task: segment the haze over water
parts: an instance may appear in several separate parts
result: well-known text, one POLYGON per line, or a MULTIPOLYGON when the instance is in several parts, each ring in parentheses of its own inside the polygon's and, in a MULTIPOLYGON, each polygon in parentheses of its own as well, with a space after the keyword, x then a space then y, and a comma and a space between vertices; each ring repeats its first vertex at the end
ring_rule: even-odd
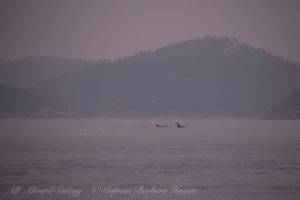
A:
POLYGON ((1 0, 0 13, 0 157, 0 200, 7 200, 105 199, 146 200, 296 200, 300 199, 300 122, 295 120, 268 120, 248 119, 252 117, 274 119, 300 119, 300 22, 300 1, 292 0, 187 0, 183 1, 165 0, 113 0, 90 1, 76 0, 28 0, 24 1, 1 0), (128 119, 133 116, 144 117, 169 116, 192 117, 242 117, 246 119, 162 119, 156 118, 128 119), (187 127, 176 128, 176 121, 187 127), (120 116, 126 119, 107 119, 120 116))
POLYGON ((0 166, 0 193, 1 199, 55 199, 59 198, 68 199, 212 199, 228 200, 259 199, 300 199, 300 137, 299 133, 300 127, 299 121, 281 121, 246 119, 111 119, 68 119, 64 120, 48 119, 1 119, 0 124, 1 161, 0 166), (194 194, 143 194, 133 192, 136 187, 163 189, 170 191, 173 186, 179 186, 183 188, 193 188, 197 190, 194 194), (132 190, 131 194, 115 194, 111 197, 102 190, 106 187, 132 190), (55 187, 51 194, 29 194, 27 189, 34 186, 42 189, 55 187), (15 186, 22 186, 22 194, 13 195, 10 191, 15 186), (156 128, 155 123, 173 126, 165 128, 156 128), (175 122, 181 122, 187 128, 176 128, 175 122), (59 193, 59 187, 66 189, 72 187, 64 194, 59 193), (77 197, 71 196, 76 193, 75 189, 81 190, 77 197))

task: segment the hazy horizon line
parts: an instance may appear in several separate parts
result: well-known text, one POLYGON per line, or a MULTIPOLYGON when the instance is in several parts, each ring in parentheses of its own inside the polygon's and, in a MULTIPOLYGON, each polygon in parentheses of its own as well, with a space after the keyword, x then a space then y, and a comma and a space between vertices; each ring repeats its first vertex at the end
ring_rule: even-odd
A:
POLYGON ((226 38, 232 41, 235 40, 241 45, 246 45, 258 50, 262 50, 271 55, 272 56, 280 57, 284 60, 290 62, 288 63, 300 64, 300 61, 294 61, 284 56, 275 54, 263 48, 254 46, 253 44, 249 44, 244 42, 241 42, 239 38, 235 37, 231 37, 227 35, 220 36, 212 35, 207 35, 203 37, 201 37, 201 36, 190 39, 183 40, 176 42, 165 44, 162 45, 153 49, 149 48, 150 49, 143 49, 135 51, 130 54, 121 57, 111 58, 95 58, 79 57, 75 57, 59 55, 43 55, 37 56, 31 55, 17 56, 13 58, 0 58, 0 61, 5 63, 6 62, 12 62, 28 58, 38 59, 47 58, 68 59, 96 62, 108 61, 113 62, 124 59, 128 57, 132 57, 140 54, 144 52, 154 52, 159 49, 178 44, 181 44, 195 40, 204 40, 208 38, 213 38, 217 39, 226 38))

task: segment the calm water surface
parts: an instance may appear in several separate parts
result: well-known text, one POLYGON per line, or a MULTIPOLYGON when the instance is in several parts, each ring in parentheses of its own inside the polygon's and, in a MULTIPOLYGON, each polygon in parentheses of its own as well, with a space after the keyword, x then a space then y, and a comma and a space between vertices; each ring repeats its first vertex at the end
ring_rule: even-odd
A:
POLYGON ((280 199, 300 199, 300 121, 281 121, 245 119, 107 119, 3 119, 0 122, 0 199, 162 199, 244 200, 263 199, 273 200, 280 199), (185 128, 176 128, 174 124, 178 121, 188 126, 185 128), (155 123, 174 126, 165 128, 155 128, 155 123), (170 192, 176 187, 189 192, 183 193, 170 192), (159 189, 168 193, 158 193, 159 189), (19 185, 21 190, 15 192, 19 185), (127 194, 121 193, 127 190, 127 194))

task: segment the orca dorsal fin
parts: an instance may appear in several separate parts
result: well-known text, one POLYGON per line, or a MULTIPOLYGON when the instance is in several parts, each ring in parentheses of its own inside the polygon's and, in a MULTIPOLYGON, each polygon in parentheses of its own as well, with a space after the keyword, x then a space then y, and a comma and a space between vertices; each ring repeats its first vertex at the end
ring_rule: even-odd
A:
POLYGON ((183 128, 187 126, 181 125, 177 122, 177 128, 183 128))

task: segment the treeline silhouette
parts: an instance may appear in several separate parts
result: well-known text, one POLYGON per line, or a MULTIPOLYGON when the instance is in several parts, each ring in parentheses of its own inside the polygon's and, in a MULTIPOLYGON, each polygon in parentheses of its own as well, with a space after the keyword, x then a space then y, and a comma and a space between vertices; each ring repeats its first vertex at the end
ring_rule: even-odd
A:
POLYGON ((270 119, 300 119, 300 88, 296 90, 295 90, 291 96, 282 102, 279 106, 275 106, 267 112, 265 118, 270 119))
POLYGON ((248 45, 239 43, 237 39, 232 39, 225 37, 208 37, 201 39, 197 39, 170 45, 151 51, 145 51, 138 54, 113 61, 105 61, 97 63, 78 71, 47 80, 35 87, 30 89, 31 92, 63 102, 69 107, 75 117, 262 117, 273 105, 279 105, 281 101, 288 97, 296 88, 300 88, 300 65, 296 63, 291 63, 287 60, 270 54, 263 50, 254 48, 248 45))

